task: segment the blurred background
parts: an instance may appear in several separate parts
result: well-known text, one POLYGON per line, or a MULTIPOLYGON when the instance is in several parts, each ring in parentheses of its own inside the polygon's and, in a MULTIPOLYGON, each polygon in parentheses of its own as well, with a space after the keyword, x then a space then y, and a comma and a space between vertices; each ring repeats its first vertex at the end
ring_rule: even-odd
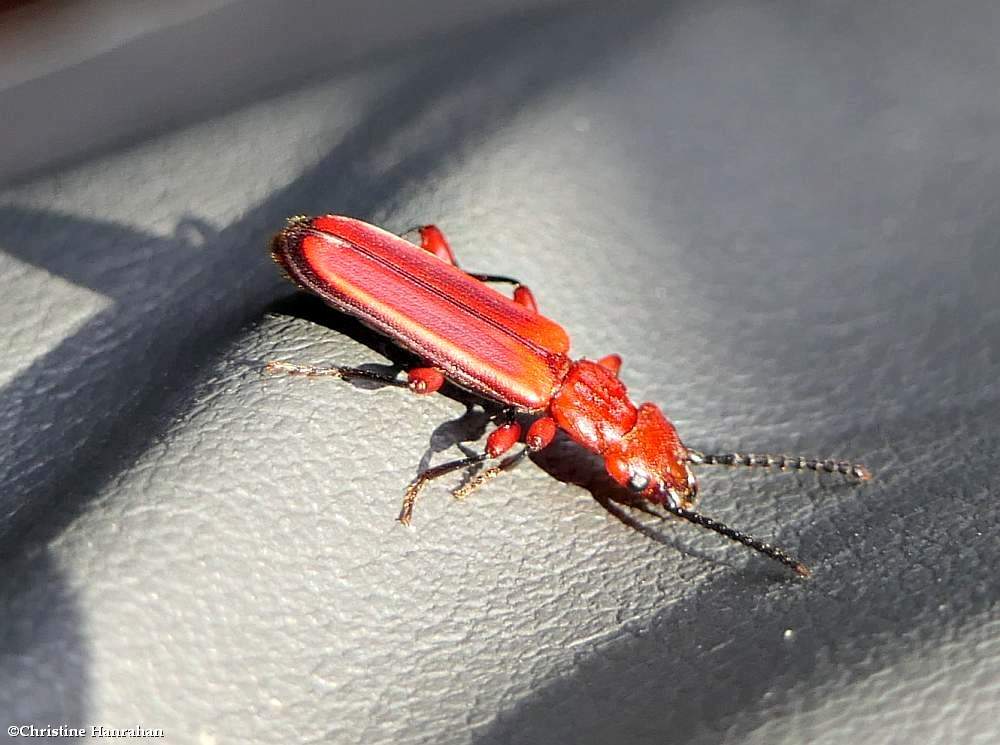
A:
POLYGON ((578 2, 563 0, 365 1, 0 2, 0 561, 0 732, 11 726, 162 729, 164 742, 706 743, 995 742, 1000 708, 996 451, 1000 362, 1000 54, 997 5, 986 0, 578 2), (460 396, 414 397, 326 381, 263 378, 267 359, 398 369, 394 352, 362 327, 296 294, 268 260, 267 241, 290 214, 348 213, 398 232, 431 221, 443 228, 464 267, 519 277, 534 289, 542 311, 569 329, 577 356, 620 353, 633 398, 660 403, 691 447, 840 457, 865 462, 877 477, 862 486, 825 476, 702 469, 703 511, 791 550, 816 570, 808 583, 693 526, 662 524, 622 507, 600 464, 565 441, 462 503, 429 489, 409 531, 394 523, 404 485, 422 468, 479 446, 487 416, 460 396))

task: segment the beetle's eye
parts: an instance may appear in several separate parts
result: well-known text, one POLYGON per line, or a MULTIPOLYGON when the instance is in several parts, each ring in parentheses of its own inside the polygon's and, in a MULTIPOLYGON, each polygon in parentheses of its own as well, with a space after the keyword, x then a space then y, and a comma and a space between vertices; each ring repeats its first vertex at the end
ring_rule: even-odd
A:
POLYGON ((631 474, 628 485, 631 490, 639 492, 643 491, 648 487, 650 480, 648 474, 643 471, 635 470, 631 474))

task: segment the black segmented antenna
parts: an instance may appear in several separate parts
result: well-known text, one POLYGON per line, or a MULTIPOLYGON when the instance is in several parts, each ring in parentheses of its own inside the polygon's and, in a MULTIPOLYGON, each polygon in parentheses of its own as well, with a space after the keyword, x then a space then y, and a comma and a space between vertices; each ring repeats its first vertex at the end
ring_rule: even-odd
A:
POLYGON ((664 503, 663 507, 672 514, 715 532, 729 539, 740 543, 790 568, 801 577, 807 578, 811 575, 811 571, 807 566, 779 548, 694 511, 664 503))
POLYGON ((706 454, 696 450, 688 449, 688 461, 696 465, 717 465, 774 468, 782 470, 810 470, 818 472, 839 473, 846 476, 851 476, 860 480, 868 480, 872 478, 871 472, 863 465, 831 459, 820 459, 781 455, 759 454, 750 453, 744 454, 736 452, 725 454, 706 454))

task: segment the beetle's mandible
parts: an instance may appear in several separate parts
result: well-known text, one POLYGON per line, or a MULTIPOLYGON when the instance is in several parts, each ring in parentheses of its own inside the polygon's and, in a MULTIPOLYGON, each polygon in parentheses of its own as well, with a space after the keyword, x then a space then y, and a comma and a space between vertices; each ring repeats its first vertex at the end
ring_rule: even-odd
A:
POLYGON ((725 536, 786 565, 801 576, 809 576, 811 570, 783 550, 727 526, 695 511, 698 488, 692 465, 753 466, 833 472, 863 480, 871 477, 865 466, 834 460, 752 454, 706 454, 686 447, 661 409, 652 403, 633 404, 619 378, 620 356, 611 354, 596 361, 570 359, 568 334, 556 323, 540 314, 530 289, 507 276, 471 273, 460 269, 444 235, 432 224, 414 229, 420 245, 352 217, 292 217, 272 242, 272 257, 296 284, 384 335, 425 362, 409 370, 406 381, 355 368, 305 366, 282 361, 269 362, 267 371, 312 377, 365 378, 391 385, 405 385, 418 394, 436 393, 446 380, 503 406, 481 454, 432 467, 420 474, 407 488, 399 520, 408 525, 417 495, 431 479, 490 460, 498 461, 455 492, 460 497, 553 442, 558 428, 584 447, 600 455, 612 478, 652 505, 725 536), (489 286, 491 282, 513 286, 510 298, 489 286), (523 439, 523 446, 511 456, 507 454, 523 439), (531 420, 525 431, 520 422, 531 420))

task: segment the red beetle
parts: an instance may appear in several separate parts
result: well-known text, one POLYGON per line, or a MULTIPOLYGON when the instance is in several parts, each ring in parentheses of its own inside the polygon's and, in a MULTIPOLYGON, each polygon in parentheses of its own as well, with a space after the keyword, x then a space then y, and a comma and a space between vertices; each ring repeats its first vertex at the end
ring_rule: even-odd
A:
POLYGON ((399 520, 408 525, 418 493, 433 478, 505 455, 524 437, 524 448, 480 474, 455 494, 462 496, 552 442, 558 428, 581 445, 603 457, 607 471, 619 483, 654 505, 752 548, 808 577, 810 570, 786 552, 694 511, 698 483, 690 465, 713 464, 759 466, 835 472, 865 480, 871 475, 863 466, 840 461, 751 454, 708 455, 686 447, 660 409, 652 403, 633 404, 618 376, 622 358, 613 354, 596 361, 570 359, 568 335, 561 326, 540 314, 530 289, 509 277, 468 273, 460 269, 443 234, 433 225, 418 228, 420 247, 399 236, 353 218, 329 215, 317 217, 292 217, 272 242, 272 256, 293 281, 333 306, 355 317, 424 360, 427 365, 410 369, 406 382, 365 370, 339 367, 319 368, 282 362, 268 363, 269 372, 342 378, 364 378, 407 387, 420 395, 437 392, 446 380, 504 406, 481 454, 429 468, 408 486, 399 520), (487 283, 513 284, 512 299, 489 287, 487 283), (535 416, 523 434, 519 417, 535 416))

